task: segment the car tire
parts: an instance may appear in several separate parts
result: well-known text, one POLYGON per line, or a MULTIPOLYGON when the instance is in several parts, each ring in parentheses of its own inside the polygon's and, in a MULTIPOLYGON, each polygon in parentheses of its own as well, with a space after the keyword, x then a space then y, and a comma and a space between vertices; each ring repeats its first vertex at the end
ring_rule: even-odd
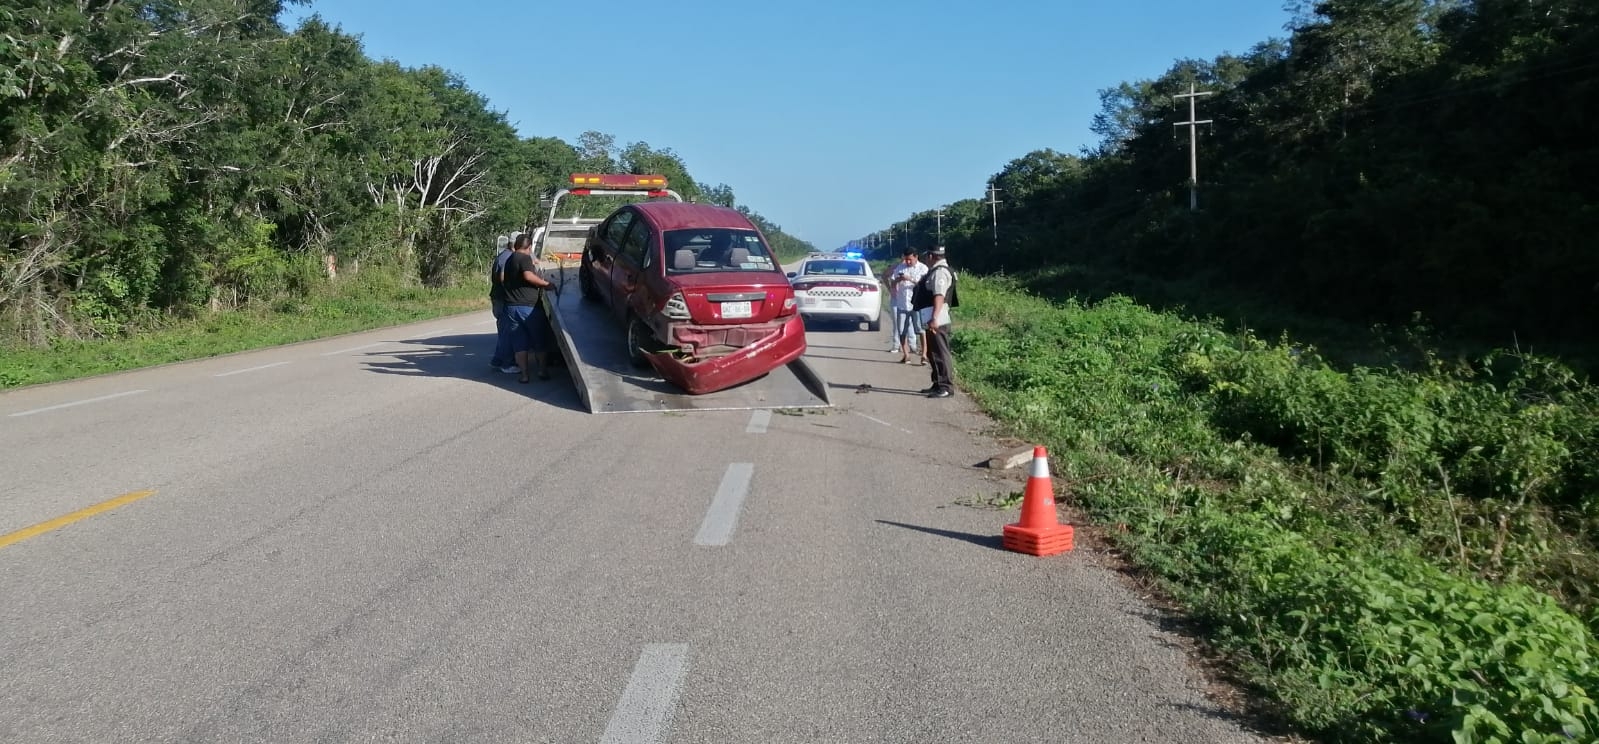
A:
POLYGON ((629 363, 636 368, 646 368, 650 365, 645 354, 647 350, 646 345, 654 347, 653 334, 650 328, 634 315, 629 314, 628 318, 626 336, 626 348, 629 363))
POLYGON ((879 332, 881 329, 881 318, 879 317, 867 321, 867 330, 873 332, 879 332))
POLYGON ((579 275, 581 295, 584 299, 597 302, 600 298, 592 271, 589 266, 586 260, 579 268, 579 275))

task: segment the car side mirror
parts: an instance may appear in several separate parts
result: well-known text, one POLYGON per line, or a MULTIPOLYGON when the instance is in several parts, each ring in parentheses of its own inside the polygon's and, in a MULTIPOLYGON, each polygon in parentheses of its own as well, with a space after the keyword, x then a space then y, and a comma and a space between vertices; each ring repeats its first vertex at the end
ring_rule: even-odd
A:
POLYGON ((797 276, 797 272, 789 272, 786 274, 787 278, 792 279, 796 277, 797 276))

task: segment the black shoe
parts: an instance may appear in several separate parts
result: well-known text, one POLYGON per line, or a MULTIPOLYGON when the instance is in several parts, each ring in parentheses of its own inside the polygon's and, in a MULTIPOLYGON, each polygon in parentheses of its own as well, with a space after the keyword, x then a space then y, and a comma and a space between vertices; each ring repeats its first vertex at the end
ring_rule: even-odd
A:
POLYGON ((926 394, 928 398, 946 398, 951 397, 954 395, 953 391, 946 389, 936 389, 926 394))
POLYGON ((918 392, 925 395, 933 393, 940 389, 936 386, 932 386, 919 390, 918 392))

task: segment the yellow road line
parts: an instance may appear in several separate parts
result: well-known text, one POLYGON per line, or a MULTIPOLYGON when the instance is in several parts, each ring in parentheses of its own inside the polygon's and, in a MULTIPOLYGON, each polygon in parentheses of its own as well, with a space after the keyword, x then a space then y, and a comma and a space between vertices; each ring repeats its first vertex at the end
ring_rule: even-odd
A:
POLYGON ((150 496, 156 493, 153 489, 129 493, 80 510, 0 537, 0 548, 55 530, 86 518, 150 496))

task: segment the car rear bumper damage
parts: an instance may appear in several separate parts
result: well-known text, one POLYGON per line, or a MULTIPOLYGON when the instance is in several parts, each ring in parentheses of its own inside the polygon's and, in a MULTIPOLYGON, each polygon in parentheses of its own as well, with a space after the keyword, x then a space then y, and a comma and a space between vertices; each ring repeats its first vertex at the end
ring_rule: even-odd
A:
POLYGON ((767 323, 729 326, 696 325, 688 323, 673 324, 669 330, 675 346, 665 351, 645 354, 650 363, 664 378, 691 394, 705 394, 725 389, 753 379, 798 359, 806 351, 805 332, 802 319, 796 315, 767 323))

